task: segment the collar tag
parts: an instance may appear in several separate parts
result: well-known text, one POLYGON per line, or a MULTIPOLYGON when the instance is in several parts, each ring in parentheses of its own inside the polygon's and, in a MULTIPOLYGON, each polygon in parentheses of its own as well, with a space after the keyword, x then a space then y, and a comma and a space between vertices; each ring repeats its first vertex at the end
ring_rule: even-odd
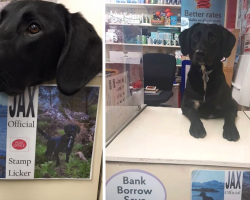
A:
POLYGON ((205 81, 208 82, 209 81, 209 77, 207 73, 205 76, 205 81))

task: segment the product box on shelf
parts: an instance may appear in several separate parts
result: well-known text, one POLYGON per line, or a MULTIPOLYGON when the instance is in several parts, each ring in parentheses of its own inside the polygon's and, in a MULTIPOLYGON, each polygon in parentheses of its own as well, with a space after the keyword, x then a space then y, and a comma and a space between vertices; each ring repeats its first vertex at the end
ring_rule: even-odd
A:
POLYGON ((153 45, 154 44, 158 44, 159 46, 159 44, 171 46, 179 46, 179 40, 178 38, 180 33, 178 32, 151 32, 151 37, 153 45))
POLYGON ((105 39, 106 43, 113 43, 113 39, 114 35, 113 32, 106 32, 106 33, 105 37, 106 35, 105 39))
POLYGON ((106 42, 109 43, 122 43, 123 41, 123 34, 121 28, 119 28, 116 26, 110 26, 108 30, 107 28, 106 37, 106 42))
POLYGON ((139 64, 141 63, 142 53, 140 52, 129 52, 125 53, 121 51, 110 51, 110 62, 120 63, 135 64, 139 64))
POLYGON ((127 3, 127 0, 115 0, 115 3, 127 3))
POLYGON ((177 25, 177 16, 171 16, 170 19, 170 25, 177 25))
POLYGON ((144 3, 144 0, 117 0, 114 2, 119 3, 144 3))

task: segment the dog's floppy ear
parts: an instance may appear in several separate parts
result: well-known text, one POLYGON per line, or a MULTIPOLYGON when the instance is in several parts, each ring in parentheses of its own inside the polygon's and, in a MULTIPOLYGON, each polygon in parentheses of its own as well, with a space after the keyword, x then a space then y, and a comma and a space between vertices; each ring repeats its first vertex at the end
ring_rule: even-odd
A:
POLYGON ((70 126, 71 126, 73 125, 69 124, 65 126, 64 127, 64 131, 66 135, 69 131, 70 126))
POLYGON ((181 47, 181 51, 184 56, 188 55, 190 50, 191 40, 190 42, 190 37, 194 28, 198 25, 200 24, 198 23, 196 24, 195 24, 188 29, 186 29, 182 32, 180 33, 179 38, 179 42, 181 47))
POLYGON ((59 90, 64 94, 71 95, 75 93, 81 89, 93 78, 101 71, 102 67, 102 42, 100 38, 91 24, 86 21, 79 13, 71 14, 65 9, 65 25, 66 31, 65 42, 57 68, 56 77, 59 90))
POLYGON ((179 42, 181 47, 181 51, 184 56, 186 56, 189 52, 189 39, 190 31, 191 30, 188 29, 184 30, 184 31, 180 33, 179 38, 179 42))
POLYGON ((230 55, 233 48, 235 44, 236 40, 235 36, 229 31, 225 28, 221 26, 220 26, 222 33, 222 51, 223 57, 224 57, 228 58, 230 55))

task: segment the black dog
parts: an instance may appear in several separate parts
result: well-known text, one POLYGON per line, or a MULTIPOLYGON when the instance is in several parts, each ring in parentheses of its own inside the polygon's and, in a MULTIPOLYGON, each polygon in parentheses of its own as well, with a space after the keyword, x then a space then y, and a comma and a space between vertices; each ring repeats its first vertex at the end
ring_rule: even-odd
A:
POLYGON ((235 119, 237 115, 237 106, 234 100, 232 99, 230 87, 227 85, 223 71, 223 67, 221 60, 225 57, 229 57, 234 46, 236 40, 233 34, 221 26, 213 24, 195 24, 190 28, 182 32, 179 37, 182 54, 187 55, 188 53, 192 64, 187 79, 186 88, 182 102, 181 109, 182 107, 183 114, 187 116, 191 122, 190 130, 189 131, 192 136, 196 138, 205 138, 206 132, 202 122, 201 122, 200 117, 208 119, 211 118, 223 118, 225 119, 223 135, 224 138, 230 141, 237 141, 240 137, 239 133, 235 125, 235 119))
POLYGON ((205 192, 201 192, 200 195, 201 197, 202 195, 202 200, 215 200, 211 197, 206 196, 206 193, 205 192))
POLYGON ((16 95, 22 93, 26 87, 52 80, 56 78, 58 86, 61 92, 68 95, 74 94, 82 88, 95 76, 102 70, 102 43, 93 26, 86 21, 79 13, 71 14, 63 5, 50 2, 40 1, 14 1, 6 6, 0 13, 0 91, 3 91, 10 95, 16 95))
POLYGON ((47 157, 53 155, 57 162, 56 163, 57 167, 58 166, 60 165, 59 156, 59 152, 67 153, 66 154, 66 160, 67 164, 69 161, 69 157, 71 153, 74 146, 74 138, 75 138, 77 133, 80 133, 80 127, 76 125, 68 124, 70 125, 65 126, 64 129, 65 134, 61 136, 57 137, 52 137, 45 133, 45 132, 38 128, 38 132, 42 135, 47 139, 48 139, 47 146, 47 150, 44 155, 47 157))

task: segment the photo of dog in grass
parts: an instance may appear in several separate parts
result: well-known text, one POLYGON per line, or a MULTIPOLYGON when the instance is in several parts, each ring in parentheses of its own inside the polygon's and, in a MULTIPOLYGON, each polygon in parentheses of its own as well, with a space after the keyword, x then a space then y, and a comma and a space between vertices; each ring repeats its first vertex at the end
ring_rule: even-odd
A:
POLYGON ((85 87, 73 96, 68 96, 64 95, 58 90, 57 86, 39 86, 38 108, 36 144, 35 171, 35 178, 90 178, 93 146, 94 142, 97 110, 99 94, 99 87, 85 87))

